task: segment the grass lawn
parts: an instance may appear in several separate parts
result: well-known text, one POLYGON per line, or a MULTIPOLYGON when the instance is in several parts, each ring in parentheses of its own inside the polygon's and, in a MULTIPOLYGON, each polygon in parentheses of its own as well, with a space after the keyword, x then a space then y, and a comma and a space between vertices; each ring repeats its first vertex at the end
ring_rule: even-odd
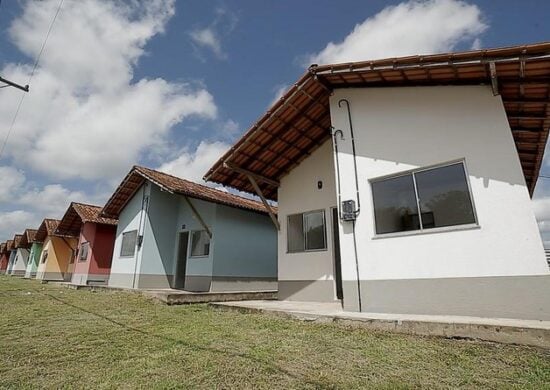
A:
POLYGON ((550 351, 533 348, 458 340, 401 335, 347 327, 336 324, 316 324, 258 314, 249 314, 213 309, 205 305, 166 306, 133 293, 78 291, 0 275, 0 388, 7 388, 163 388, 358 388, 371 387, 394 388, 425 387, 433 388, 466 387, 501 388, 550 388, 550 351))

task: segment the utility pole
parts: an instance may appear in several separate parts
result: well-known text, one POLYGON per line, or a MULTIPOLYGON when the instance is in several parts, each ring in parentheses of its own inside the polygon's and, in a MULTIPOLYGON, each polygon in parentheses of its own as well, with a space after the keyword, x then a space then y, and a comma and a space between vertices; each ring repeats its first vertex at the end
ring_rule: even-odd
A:
POLYGON ((22 90, 26 92, 29 92, 29 85, 22 86, 22 85, 16 83, 3 78, 0 75, 0 82, 2 82, 6 84, 5 86, 9 86, 22 90))

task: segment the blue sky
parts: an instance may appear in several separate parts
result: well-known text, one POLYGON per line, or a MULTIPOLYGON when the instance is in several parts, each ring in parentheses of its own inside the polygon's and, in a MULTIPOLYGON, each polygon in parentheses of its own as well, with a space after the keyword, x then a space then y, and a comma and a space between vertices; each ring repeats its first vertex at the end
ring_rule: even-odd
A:
MULTIPOLYGON (((76 200, 102 204, 132 164, 142 164, 196 180, 200 179, 213 161, 261 115, 281 91, 297 80, 310 61, 355 60, 463 49, 504 46, 550 40, 547 17, 550 13, 550 2, 541 0, 509 1, 469 1, 439 0, 423 2, 379 1, 157 1, 134 3, 65 0, 25 100, 4 154, 0 159, 0 172, 6 184, 0 192, 0 241, 11 237, 15 230, 36 226, 45 217, 60 217, 70 200, 76 200)), ((58 0, 39 2, 3 0, 0 6, 0 74, 25 84, 34 58, 39 49, 58 4, 58 0)), ((0 139, 5 136, 21 93, 14 88, 0 89, 0 139)), ((538 185, 535 206, 542 231, 550 230, 546 220, 550 220, 550 179, 538 185)), ((550 175, 550 167, 546 162, 542 170, 550 175)))

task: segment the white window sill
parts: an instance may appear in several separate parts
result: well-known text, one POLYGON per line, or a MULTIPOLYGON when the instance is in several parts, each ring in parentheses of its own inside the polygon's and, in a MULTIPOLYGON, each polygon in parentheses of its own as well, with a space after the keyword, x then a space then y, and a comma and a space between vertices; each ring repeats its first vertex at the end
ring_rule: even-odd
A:
POLYGON ((428 229, 421 230, 407 231, 391 233, 379 234, 373 236, 372 239, 375 240, 389 238, 403 237, 421 235, 451 232, 459 231, 476 230, 482 228, 477 224, 468 224, 466 225, 462 225, 445 227, 428 229))

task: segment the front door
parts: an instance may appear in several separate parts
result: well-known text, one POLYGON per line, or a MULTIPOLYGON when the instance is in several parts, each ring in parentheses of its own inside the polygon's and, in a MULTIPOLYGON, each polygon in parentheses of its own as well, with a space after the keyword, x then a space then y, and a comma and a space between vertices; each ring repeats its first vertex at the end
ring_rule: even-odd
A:
POLYGON ((339 223, 338 210, 336 207, 332 209, 332 221, 333 243, 334 272, 336 287, 336 294, 338 299, 343 299, 342 279, 341 270, 341 256, 340 251, 339 228, 339 223))
POLYGON ((187 257, 188 246, 189 232, 181 232, 179 235, 178 249, 176 269, 176 272, 174 276, 174 288, 180 289, 184 288, 186 269, 187 257))

